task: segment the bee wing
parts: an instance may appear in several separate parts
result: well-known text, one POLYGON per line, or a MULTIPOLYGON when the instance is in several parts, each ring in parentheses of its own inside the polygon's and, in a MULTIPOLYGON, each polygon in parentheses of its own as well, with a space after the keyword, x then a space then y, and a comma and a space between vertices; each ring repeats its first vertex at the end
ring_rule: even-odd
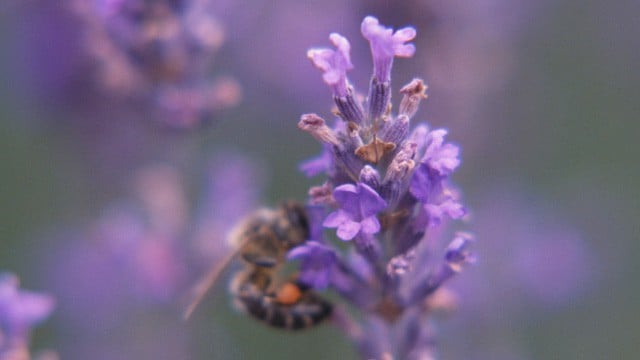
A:
POLYGON ((237 251, 233 251, 220 260, 215 263, 208 272, 192 289, 190 295, 191 300, 189 304, 186 308, 183 314, 183 319, 188 320, 191 315, 203 299, 208 292, 215 284, 222 272, 230 263, 237 253, 237 251))

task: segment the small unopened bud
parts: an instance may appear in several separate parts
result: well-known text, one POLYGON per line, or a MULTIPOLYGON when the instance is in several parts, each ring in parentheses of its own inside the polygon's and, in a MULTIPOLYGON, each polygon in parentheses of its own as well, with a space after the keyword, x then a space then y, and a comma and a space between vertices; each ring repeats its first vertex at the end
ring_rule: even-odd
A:
POLYGON ((356 149, 363 145, 364 143, 361 134, 359 125, 353 122, 348 122, 347 124, 347 128, 348 142, 350 146, 352 149, 356 149))
POLYGON ((416 144, 410 141, 405 141, 402 145, 401 149, 397 152, 394 158, 389 165, 386 172, 381 190, 383 196, 388 199, 390 204, 396 204, 400 197, 402 190, 415 166, 414 158, 416 144))
POLYGON ((364 121, 364 115, 363 111, 362 106, 358 100, 357 100, 351 87, 349 87, 346 96, 334 96, 334 101, 338 109, 339 115, 342 119, 348 122, 353 122, 357 124, 362 124, 364 121))
POLYGON ((336 146, 338 146, 340 143, 334 131, 327 126, 324 119, 323 119, 316 114, 303 114, 298 124, 298 128, 311 134, 313 137, 322 142, 336 146))
POLYGON ((362 169, 360 173, 359 181, 369 186, 375 190, 379 189, 381 181, 380 174, 374 168, 369 165, 365 165, 362 169))
POLYGON ((399 114, 405 115, 409 118, 413 117, 417 111, 419 107, 421 100, 427 98, 426 91, 427 87, 421 79, 413 79, 410 83, 404 86, 400 91, 404 96, 401 101, 399 110, 399 114))
POLYGON ((370 121, 373 121, 384 116, 389 108, 391 96, 390 86, 389 82, 380 82, 374 74, 371 80, 368 100, 369 114, 370 121))
POLYGON ((405 115, 401 115, 396 118, 388 121, 384 128, 379 132, 379 137, 385 141, 392 143, 399 144, 406 136, 408 132, 409 126, 409 117, 405 115))
POLYGON ((408 175, 413 169, 415 166, 414 158, 416 149, 416 144, 411 141, 404 141, 388 168, 385 177, 385 183, 394 181, 401 182, 407 179, 408 175))
POLYGON ((412 264, 415 259, 415 250, 411 249, 407 253, 399 255, 393 258, 388 262, 387 267, 387 274, 393 277, 401 276, 412 270, 412 264))
POLYGON ((332 205, 335 201, 333 197, 333 192, 332 194, 333 188, 329 183, 325 182, 322 186, 314 186, 309 189, 308 196, 309 194, 311 204, 318 205, 332 205))

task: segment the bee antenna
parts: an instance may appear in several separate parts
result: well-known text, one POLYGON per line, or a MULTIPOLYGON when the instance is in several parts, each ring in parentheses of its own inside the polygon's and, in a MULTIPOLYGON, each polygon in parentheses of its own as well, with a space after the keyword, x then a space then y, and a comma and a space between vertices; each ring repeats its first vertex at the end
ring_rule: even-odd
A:
POLYGON ((219 261, 215 263, 206 275, 192 288, 190 296, 192 300, 191 301, 186 308, 183 314, 183 319, 184 321, 188 320, 198 306, 212 287, 213 287, 223 271, 235 256, 237 252, 232 252, 219 261))

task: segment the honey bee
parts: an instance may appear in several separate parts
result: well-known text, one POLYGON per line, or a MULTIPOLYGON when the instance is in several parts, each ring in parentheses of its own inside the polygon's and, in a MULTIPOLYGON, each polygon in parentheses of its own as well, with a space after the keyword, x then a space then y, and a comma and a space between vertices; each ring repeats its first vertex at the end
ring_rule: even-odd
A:
POLYGON ((250 315, 270 326, 291 330, 308 328, 318 324, 331 315, 333 305, 316 294, 308 287, 293 278, 283 282, 278 278, 285 262, 287 252, 294 247, 303 244, 309 237, 309 220, 303 205, 287 200, 274 209, 261 209, 252 214, 238 225, 231 233, 230 240, 235 243, 238 249, 216 264, 207 275, 194 289, 194 300, 188 307, 185 313, 185 318, 189 317, 218 278, 223 270, 238 253, 246 266, 235 275, 231 285, 231 292, 235 298, 236 304, 250 315))

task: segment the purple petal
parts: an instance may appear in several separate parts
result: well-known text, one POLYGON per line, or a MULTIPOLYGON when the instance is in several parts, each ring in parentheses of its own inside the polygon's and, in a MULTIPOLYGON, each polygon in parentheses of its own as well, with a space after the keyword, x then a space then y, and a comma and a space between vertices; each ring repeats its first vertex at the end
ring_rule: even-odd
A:
POLYGON ((350 220, 348 220, 339 225, 337 232, 337 236, 341 239, 346 241, 351 240, 360 232, 362 226, 361 223, 350 220))
POLYGON ((358 192, 356 185, 352 184, 344 184, 339 186, 334 189, 334 197, 338 203, 338 204, 342 205, 349 202, 353 200, 358 192))
POLYGON ((311 254, 312 250, 310 247, 303 245, 296 247, 289 251, 287 255, 287 259, 293 260, 300 259, 304 258, 311 254))
POLYGON ((359 189, 356 185, 352 184, 344 184, 335 188, 333 194, 335 200, 345 212, 349 214, 350 217, 355 220, 360 220, 360 202, 361 197, 359 193, 359 189))
POLYGON ((360 197, 360 205, 361 215, 363 218, 371 216, 385 209, 387 205, 386 201, 380 197, 376 191, 367 185, 362 183, 358 183, 358 190, 360 197))
POLYGON ((330 268, 322 269, 317 269, 309 269, 300 273, 299 279, 304 283, 312 287, 312 288, 321 290, 327 288, 331 281, 331 273, 330 268))
POLYGON ((443 175, 452 173, 460 164, 459 154, 460 150, 459 147, 449 143, 442 146, 437 153, 436 152, 433 156, 429 161, 429 165, 443 175))
POLYGON ((436 226, 441 224, 443 220, 445 215, 447 215, 453 219, 459 219, 463 217, 466 213, 465 208, 459 202, 454 199, 448 199, 439 204, 426 204, 424 207, 426 213, 429 219, 429 226, 436 226))
POLYGON ((442 128, 429 132, 426 139, 427 147, 424 156, 421 162, 427 164, 430 168, 435 170, 442 175, 450 175, 460 164, 459 154, 460 150, 458 146, 445 142, 444 138, 448 132, 442 128))
POLYGON ((417 199, 423 202, 427 202, 433 190, 433 180, 431 172, 429 168, 426 164, 420 163, 414 172, 410 182, 410 186, 409 189, 412 195, 417 199))
POLYGON ((287 256, 290 259, 297 259, 301 261, 300 270, 300 280, 305 283, 317 289, 321 289, 325 288, 330 284, 334 266, 337 260, 336 252, 331 248, 321 243, 314 241, 309 241, 304 244, 293 249, 287 256))
POLYGON ((325 148, 322 153, 318 156, 314 158, 309 159, 303 162, 299 165, 299 169, 308 177, 312 177, 322 173, 328 172, 331 168, 333 158, 330 151, 325 148))
POLYGON ((380 224, 379 221, 376 216, 371 216, 366 218, 361 221, 362 231, 363 233, 372 234, 379 232, 380 228, 380 224))
POLYGON ((414 55, 415 51, 415 46, 412 44, 403 44, 412 40, 416 37, 416 30, 411 27, 406 27, 396 31, 393 36, 394 44, 394 55, 400 57, 410 57, 414 55))
POLYGON ((348 214, 344 211, 340 209, 336 211, 331 213, 327 216, 323 222, 323 226, 326 227, 331 228, 335 228, 347 221, 351 221, 351 219, 348 214))

